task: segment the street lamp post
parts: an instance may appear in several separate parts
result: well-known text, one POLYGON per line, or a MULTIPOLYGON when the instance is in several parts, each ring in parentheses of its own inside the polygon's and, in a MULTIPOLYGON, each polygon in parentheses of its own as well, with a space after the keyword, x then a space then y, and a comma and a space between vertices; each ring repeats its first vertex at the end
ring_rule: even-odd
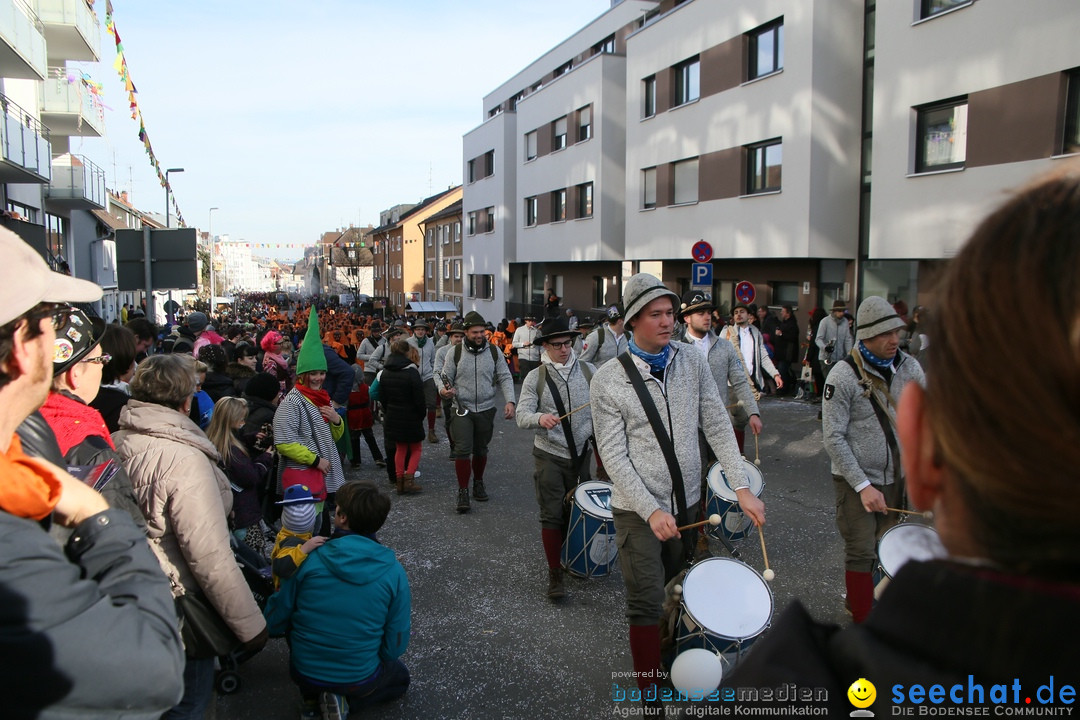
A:
POLYGON ((185 171, 184 168, 170 168, 165 171, 165 189, 166 211, 166 228, 170 228, 170 209, 169 202, 170 192, 169 173, 181 173, 185 171))
POLYGON ((215 287, 214 268, 214 263, 216 251, 216 244, 212 229, 212 220, 214 211, 220 209, 217 207, 211 207, 209 210, 209 228, 208 232, 210 237, 210 255, 209 259, 210 271, 210 301, 209 306, 212 313, 214 306, 215 287))

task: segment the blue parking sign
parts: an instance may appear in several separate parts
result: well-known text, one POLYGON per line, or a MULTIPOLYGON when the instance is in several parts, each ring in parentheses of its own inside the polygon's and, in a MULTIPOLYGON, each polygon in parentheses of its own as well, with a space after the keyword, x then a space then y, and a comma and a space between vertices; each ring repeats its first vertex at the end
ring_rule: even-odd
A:
POLYGON ((711 263, 692 263, 691 285, 695 287, 701 286, 711 288, 713 281, 713 267, 711 263))

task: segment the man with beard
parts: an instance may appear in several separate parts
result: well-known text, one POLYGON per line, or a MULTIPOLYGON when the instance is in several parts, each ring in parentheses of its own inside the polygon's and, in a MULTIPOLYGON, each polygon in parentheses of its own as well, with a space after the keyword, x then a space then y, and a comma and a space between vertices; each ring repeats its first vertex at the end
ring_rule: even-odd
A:
POLYGON ((514 420, 516 403, 512 376, 501 352, 486 341, 486 321, 477 311, 470 311, 465 317, 463 324, 465 335, 463 342, 447 353, 442 370, 450 384, 442 390, 441 396, 447 400, 454 398, 459 409, 466 412, 462 416, 455 412, 451 422, 451 429, 454 439, 453 455, 459 489, 456 510, 461 513, 470 511, 469 486, 470 474, 473 480, 473 499, 483 502, 489 499, 483 480, 487 462, 488 446, 493 434, 495 410, 495 387, 498 386, 505 400, 504 419, 514 420))
POLYGON ((720 336, 734 345, 743 363, 747 375, 757 391, 764 390, 766 373, 772 378, 778 391, 783 388, 784 383, 766 351, 761 331, 750 323, 750 313, 746 304, 738 303, 733 307, 733 317, 735 325, 725 327, 720 336))

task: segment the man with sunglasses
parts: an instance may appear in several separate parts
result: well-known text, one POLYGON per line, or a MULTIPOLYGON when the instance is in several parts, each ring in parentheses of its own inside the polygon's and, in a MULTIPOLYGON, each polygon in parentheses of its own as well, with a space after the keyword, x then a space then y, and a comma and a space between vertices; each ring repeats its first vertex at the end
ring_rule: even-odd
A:
POLYGON ((0 253, 6 260, 0 271, 0 538, 6 559, 0 568, 0 654, 5 668, 0 685, 5 715, 16 717, 91 716, 156 717, 176 703, 182 692, 183 654, 171 590, 144 536, 124 510, 110 508, 103 496, 55 465, 26 455, 14 431, 19 424, 47 400, 52 382, 58 329, 68 328, 73 309, 60 303, 96 301, 103 293, 98 285, 50 271, 43 258, 11 231, 0 229, 0 253), (47 533, 50 522, 71 528, 71 535, 63 546, 47 533))
POLYGON ((519 428, 536 430, 533 449, 535 490, 540 509, 541 538, 548 568, 549 581, 547 595, 552 601, 565 596, 560 557, 566 525, 563 498, 587 476, 588 443, 593 432, 590 408, 589 383, 595 370, 592 365, 579 360, 571 347, 578 331, 570 329, 566 318, 555 318, 543 321, 535 343, 543 349, 540 367, 530 372, 523 381, 516 417, 519 428), (580 407, 573 415, 565 415, 580 407))

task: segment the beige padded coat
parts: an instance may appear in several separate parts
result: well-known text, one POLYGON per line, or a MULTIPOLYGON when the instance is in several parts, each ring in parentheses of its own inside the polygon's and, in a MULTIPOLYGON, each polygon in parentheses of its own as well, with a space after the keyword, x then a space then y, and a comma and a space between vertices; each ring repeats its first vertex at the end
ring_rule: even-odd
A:
POLYGON ((174 596, 194 591, 204 594, 241 641, 251 640, 264 629, 265 621, 234 559, 230 546, 227 517, 232 505, 231 489, 224 473, 218 466, 219 453, 202 432, 187 416, 165 406, 131 399, 121 412, 118 432, 113 435, 117 450, 131 479, 135 496, 146 518, 148 535, 166 574, 172 580, 174 596))

